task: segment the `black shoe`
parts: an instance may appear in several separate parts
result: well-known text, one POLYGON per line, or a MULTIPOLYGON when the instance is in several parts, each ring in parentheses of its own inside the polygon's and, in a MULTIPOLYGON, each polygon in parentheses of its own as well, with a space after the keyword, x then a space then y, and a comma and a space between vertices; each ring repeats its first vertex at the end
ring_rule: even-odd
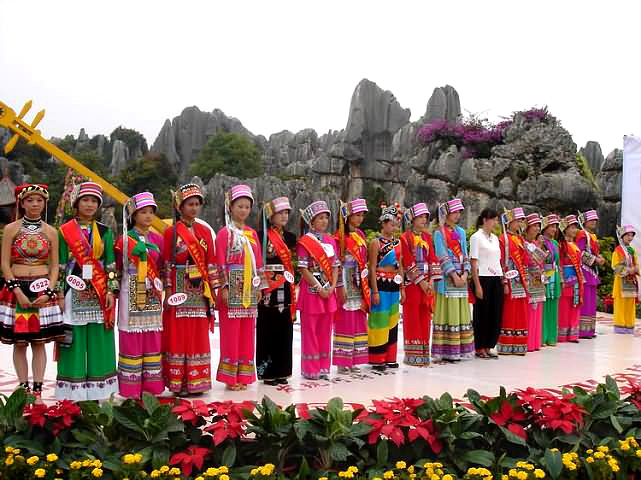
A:
POLYGON ((387 366, 384 364, 375 364, 377 365, 372 365, 372 369, 378 371, 383 372, 386 370, 387 366))
POLYGON ((276 386, 280 383, 278 379, 272 379, 268 380, 263 380, 263 383, 266 385, 272 386, 276 386))
POLYGON ((391 363, 387 363, 386 366, 388 368, 394 369, 399 368, 399 364, 395 362, 391 363))
POLYGON ((325 374, 321 375, 320 374, 319 379, 322 380, 329 381, 329 375, 325 374))
POLYGON ((285 385, 289 383, 287 378, 279 378, 281 379, 277 379, 278 383, 281 384, 285 385))

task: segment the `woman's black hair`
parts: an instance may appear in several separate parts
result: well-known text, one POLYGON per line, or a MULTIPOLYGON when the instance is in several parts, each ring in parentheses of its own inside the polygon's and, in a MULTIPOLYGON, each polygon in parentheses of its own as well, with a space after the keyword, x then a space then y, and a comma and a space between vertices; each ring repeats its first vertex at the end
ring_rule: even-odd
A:
POLYGON ((477 220, 476 224, 476 228, 478 229, 482 227, 485 220, 490 219, 496 218, 498 217, 498 213, 495 209, 491 208, 484 208, 480 213, 477 220))

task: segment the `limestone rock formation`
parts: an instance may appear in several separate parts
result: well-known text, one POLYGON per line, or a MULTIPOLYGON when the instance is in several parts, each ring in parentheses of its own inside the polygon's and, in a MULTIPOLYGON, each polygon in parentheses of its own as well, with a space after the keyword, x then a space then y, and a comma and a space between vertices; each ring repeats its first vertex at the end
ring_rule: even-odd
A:
POLYGON ((604 157, 599 143, 595 141, 588 141, 585 147, 580 148, 580 153, 584 155, 590 168, 594 175, 598 174, 604 161, 604 157))
POLYGON ((113 143, 112 150, 111 164, 110 166, 112 178, 113 177, 117 176, 126 166, 130 158, 129 150, 126 144, 121 140, 115 140, 113 143))
POLYGON ((435 120, 446 120, 452 123, 460 121, 461 115, 461 107, 458 93, 453 87, 446 85, 447 86, 435 88, 427 104, 426 111, 420 122, 422 124, 431 122, 435 120))
POLYGON ((599 207, 600 227, 603 231, 614 232, 615 225, 620 221, 623 166, 623 151, 619 149, 615 149, 606 157, 596 178, 602 198, 602 202, 599 207))

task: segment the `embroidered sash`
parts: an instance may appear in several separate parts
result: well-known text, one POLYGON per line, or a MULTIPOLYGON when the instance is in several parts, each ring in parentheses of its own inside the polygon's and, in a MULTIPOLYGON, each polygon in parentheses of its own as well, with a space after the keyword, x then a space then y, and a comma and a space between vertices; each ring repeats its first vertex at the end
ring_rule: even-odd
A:
MULTIPOLYGON (((157 278, 160 281, 158 268, 154 261, 150 259, 148 254, 146 254, 146 260, 141 262, 141 257, 133 253, 138 243, 128 242, 128 259, 135 265, 138 272, 142 270, 145 275, 145 277, 150 279, 152 287, 152 290, 159 299, 161 295, 155 287, 157 278), (144 269, 142 264, 144 264, 144 269)), ((139 242, 141 241, 136 234, 129 233, 129 238, 139 242)), ((143 241, 142 241, 146 245, 150 245, 143 241)))
POLYGON ((202 279, 204 288, 204 296, 209 299, 210 305, 214 306, 215 302, 209 284, 207 266, 206 268, 205 253, 203 247, 196 239, 188 229, 182 222, 177 222, 175 228, 176 228, 176 232, 184 242, 192 259, 193 259, 202 279))
POLYGON ((566 252, 569 259, 575 269, 577 273, 577 281, 579 289, 579 295, 578 304, 581 304, 583 301, 583 292, 584 288, 583 285, 584 281, 583 278, 583 274, 581 266, 581 251, 577 245, 573 242, 566 242, 567 249, 566 252))
POLYGON ((113 327, 113 306, 107 310, 106 304, 107 288, 107 275, 104 269, 100 263, 94 256, 93 250, 81 230, 81 228, 76 219, 72 219, 59 228, 69 249, 80 266, 88 265, 92 265, 92 277, 91 282, 97 295, 104 317, 105 326, 113 327))
POLYGON ((306 234, 299 239, 299 243, 304 247, 320 267, 328 280, 333 278, 331 262, 320 242, 311 234, 306 234))
MULTIPOLYGON (((351 232, 348 238, 346 238, 345 247, 355 259, 358 265, 360 275, 367 267, 367 259, 363 258, 361 246, 365 244, 365 240, 356 232, 351 232)), ((361 277, 360 284, 363 297, 363 302, 364 304, 362 310, 369 313, 371 303, 370 296, 370 290, 368 278, 361 277)))
POLYGON ((516 235, 512 233, 507 234, 508 249, 509 255, 518 270, 525 292, 529 295, 527 281, 526 265, 523 256, 524 247, 521 239, 516 235))
MULTIPOLYGON (((291 253, 280 234, 272 228, 269 228, 267 232, 268 238, 274 249, 281 260, 286 271, 290 273, 294 277, 294 271, 291 253)), ((296 286, 294 281, 289 284, 291 298, 290 307, 292 321, 296 319, 296 308, 297 304, 296 293, 296 286)), ((283 275, 277 280, 273 281, 268 279, 269 283, 268 293, 278 288, 286 281, 283 275)))

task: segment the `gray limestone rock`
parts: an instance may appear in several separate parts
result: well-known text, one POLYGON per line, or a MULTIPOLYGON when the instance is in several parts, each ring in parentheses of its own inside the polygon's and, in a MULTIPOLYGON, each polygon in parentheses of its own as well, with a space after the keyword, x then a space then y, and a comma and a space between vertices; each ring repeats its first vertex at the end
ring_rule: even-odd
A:
POLYGON ((591 170, 595 175, 599 172, 604 161, 604 157, 599 143, 595 141, 588 141, 585 147, 581 148, 580 153, 584 155, 591 170))
POLYGON ((121 140, 114 140, 112 148, 112 158, 110 167, 111 175, 114 177, 118 175, 123 169, 125 169, 130 158, 129 151, 126 144, 121 140))
POLYGON ((421 119, 422 124, 431 122, 435 120, 446 120, 452 123, 461 121, 461 107, 458 93, 453 87, 446 85, 447 86, 435 88, 427 104, 425 115, 421 119))

